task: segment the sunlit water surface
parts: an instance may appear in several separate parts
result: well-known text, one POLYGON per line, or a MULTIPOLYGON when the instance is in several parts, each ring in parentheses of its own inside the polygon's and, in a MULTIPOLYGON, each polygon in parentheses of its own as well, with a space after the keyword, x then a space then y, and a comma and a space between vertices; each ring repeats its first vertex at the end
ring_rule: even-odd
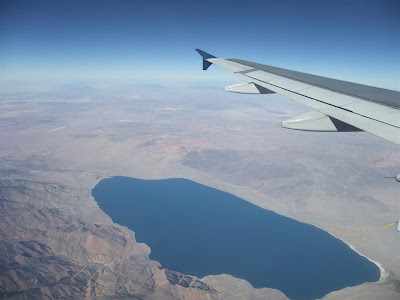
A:
POLYGON ((302 223, 256 206, 231 194, 208 187, 186 179, 144 180, 125 177, 115 177, 101 180, 92 191, 93 196, 103 210, 118 224, 126 226, 135 232, 137 241, 145 243, 151 247, 151 259, 158 261, 165 267, 183 272, 200 278, 207 275, 224 273, 245 279, 257 288, 266 287, 279 289, 292 299, 312 299, 319 298, 332 291, 366 282, 379 280, 380 274, 378 267, 349 248, 346 244, 327 233, 313 226, 302 223))

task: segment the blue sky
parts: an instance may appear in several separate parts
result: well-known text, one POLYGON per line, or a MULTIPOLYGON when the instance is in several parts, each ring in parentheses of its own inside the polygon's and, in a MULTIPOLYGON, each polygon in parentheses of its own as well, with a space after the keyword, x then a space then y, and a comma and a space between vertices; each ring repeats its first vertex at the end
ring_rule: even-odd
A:
POLYGON ((200 48, 217 56, 238 58, 311 73, 394 89, 400 89, 400 1, 394 0, 360 1, 354 0, 316 1, 187 1, 36 1, 2 0, 0 6, 1 79, 5 80, 92 79, 122 79, 155 81, 172 80, 176 82, 193 82, 232 76, 216 68, 207 74, 201 70, 201 59, 193 49, 200 48))

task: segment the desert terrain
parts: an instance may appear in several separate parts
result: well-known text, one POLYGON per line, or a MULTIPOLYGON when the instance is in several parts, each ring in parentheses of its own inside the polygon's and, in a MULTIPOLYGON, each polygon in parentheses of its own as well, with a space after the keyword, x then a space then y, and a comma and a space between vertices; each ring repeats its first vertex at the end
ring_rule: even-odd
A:
POLYGON ((151 299, 288 299, 282 292, 271 289, 255 289, 246 281, 227 275, 210 276, 199 278, 163 268, 161 264, 149 259, 150 247, 135 241, 135 233, 113 222, 98 206, 91 195, 91 190, 100 179, 116 175, 146 179, 185 178, 234 194, 261 207, 321 228, 348 244, 381 268, 381 281, 374 283, 367 283, 328 294, 324 299, 354 299, 362 295, 362 299, 400 299, 400 236, 393 226, 384 230, 382 226, 396 221, 400 215, 399 184, 384 176, 393 176, 400 172, 400 147, 367 133, 313 133, 281 129, 279 122, 305 112, 309 109, 279 95, 241 95, 226 93, 221 86, 188 84, 184 86, 153 84, 133 84, 129 82, 15 82, 2 86, 0 129, 0 210, 1 250, 0 297, 7 299, 46 298, 151 299))

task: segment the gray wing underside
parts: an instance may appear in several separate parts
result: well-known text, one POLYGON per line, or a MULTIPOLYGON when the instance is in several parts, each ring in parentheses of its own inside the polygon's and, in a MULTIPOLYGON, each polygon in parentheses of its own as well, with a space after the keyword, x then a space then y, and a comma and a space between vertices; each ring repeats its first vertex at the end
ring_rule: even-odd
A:
POLYGON ((315 131, 366 131, 396 144, 400 145, 400 92, 358 84, 274 67, 236 59, 228 59, 218 58, 198 49, 196 49, 203 58, 203 69, 205 70, 212 64, 217 65, 240 76, 245 79, 244 83, 228 86, 226 90, 232 92, 258 94, 277 93, 310 107, 313 111, 283 122, 282 127, 291 129, 315 131))

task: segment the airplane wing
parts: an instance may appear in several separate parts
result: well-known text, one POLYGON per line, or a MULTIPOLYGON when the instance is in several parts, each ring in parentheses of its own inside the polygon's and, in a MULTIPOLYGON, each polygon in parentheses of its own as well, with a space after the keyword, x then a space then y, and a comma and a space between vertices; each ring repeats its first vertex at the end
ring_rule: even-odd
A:
POLYGON ((396 144, 400 145, 400 92, 343 81, 260 64, 237 59, 228 59, 218 58, 199 49, 195 49, 203 58, 203 70, 207 70, 211 64, 215 64, 244 78, 246 82, 225 87, 226 91, 241 93, 260 94, 277 93, 310 107, 313 111, 282 122, 282 127, 291 129, 311 131, 366 131, 396 144))

